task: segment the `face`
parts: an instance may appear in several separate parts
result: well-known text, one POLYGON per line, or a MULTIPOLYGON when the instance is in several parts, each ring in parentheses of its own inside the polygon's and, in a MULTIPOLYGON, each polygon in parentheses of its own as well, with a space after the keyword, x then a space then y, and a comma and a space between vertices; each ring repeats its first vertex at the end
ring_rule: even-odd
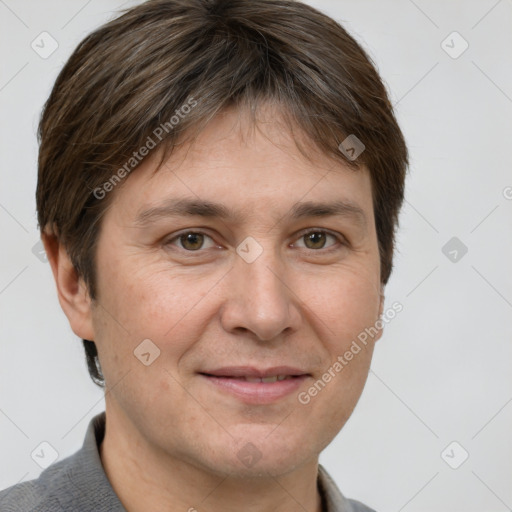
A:
POLYGON ((304 158, 274 115, 264 110, 265 122, 252 129, 237 112, 227 111, 215 118, 193 144, 176 150, 163 167, 156 172, 156 154, 144 162, 115 193, 112 204, 104 216, 97 249, 97 301, 91 308, 92 327, 108 389, 107 413, 125 423, 153 451, 219 475, 270 472, 281 475, 318 456, 344 425, 360 397, 368 372, 376 336, 348 361, 344 356, 362 331, 376 322, 381 305, 380 268, 368 170, 353 171, 318 154, 312 163, 304 158), (263 375, 286 375, 286 379, 267 383, 257 378, 263 375), (341 371, 334 362, 344 360, 341 371))

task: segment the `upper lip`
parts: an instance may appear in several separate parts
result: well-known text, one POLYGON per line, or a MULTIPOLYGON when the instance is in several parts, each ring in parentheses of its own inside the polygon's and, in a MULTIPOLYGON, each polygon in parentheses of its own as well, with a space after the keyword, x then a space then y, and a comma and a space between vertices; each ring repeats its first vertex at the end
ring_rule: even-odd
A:
POLYGON ((296 376, 307 375, 308 373, 298 368, 289 366, 278 366, 265 369, 261 369, 249 366, 234 366, 230 367, 224 367, 212 370, 204 371, 199 373, 215 376, 224 377, 257 377, 262 378, 272 376, 296 376))

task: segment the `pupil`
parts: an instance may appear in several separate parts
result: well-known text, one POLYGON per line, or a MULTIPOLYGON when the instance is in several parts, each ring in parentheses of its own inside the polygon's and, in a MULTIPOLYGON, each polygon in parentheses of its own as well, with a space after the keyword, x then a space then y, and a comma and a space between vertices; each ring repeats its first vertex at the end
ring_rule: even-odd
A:
POLYGON ((317 245, 318 243, 321 249, 325 242, 325 235, 326 234, 317 232, 318 233, 311 233, 307 236, 309 241, 316 247, 313 248, 318 248, 317 245))
POLYGON ((203 235, 195 233, 190 233, 185 235, 184 235, 180 238, 182 238, 182 243, 184 247, 193 250, 195 250, 201 247, 202 243, 202 237, 203 235))

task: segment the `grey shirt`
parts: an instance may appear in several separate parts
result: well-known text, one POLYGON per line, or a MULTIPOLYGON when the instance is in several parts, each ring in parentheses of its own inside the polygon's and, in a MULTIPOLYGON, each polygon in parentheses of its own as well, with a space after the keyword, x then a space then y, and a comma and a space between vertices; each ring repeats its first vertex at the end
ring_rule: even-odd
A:
MULTIPOLYGON (((105 411, 91 419, 82 448, 73 455, 55 463, 40 474, 39 478, 12 486, 0 492, 0 512, 68 512, 72 511, 87 512, 127 512, 111 486, 102 465, 98 449, 105 435, 105 411)), ((376 512, 359 502, 345 498, 325 469, 319 463, 318 486, 322 499, 324 512, 376 512)))

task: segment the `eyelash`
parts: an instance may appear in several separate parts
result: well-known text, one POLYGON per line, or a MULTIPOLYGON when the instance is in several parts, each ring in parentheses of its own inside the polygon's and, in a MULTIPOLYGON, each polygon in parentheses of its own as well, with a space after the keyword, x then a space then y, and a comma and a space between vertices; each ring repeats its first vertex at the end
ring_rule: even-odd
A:
MULTIPOLYGON (((343 247, 348 247, 349 243, 346 238, 333 232, 323 229, 318 229, 312 228, 301 233, 297 240, 302 239, 309 234, 316 233, 321 233, 333 237, 341 247, 339 247, 335 244, 325 249, 324 248, 316 249, 309 249, 309 251, 316 253, 321 253, 326 254, 338 250, 343 247)), ((164 242, 164 246, 168 246, 173 245, 172 242, 179 241, 181 237, 187 234, 200 234, 212 239, 212 237, 205 232, 198 230, 189 230, 183 231, 175 235, 171 238, 164 242)), ((178 250, 191 254, 204 252, 205 249, 198 249, 194 251, 179 247, 178 250)))

